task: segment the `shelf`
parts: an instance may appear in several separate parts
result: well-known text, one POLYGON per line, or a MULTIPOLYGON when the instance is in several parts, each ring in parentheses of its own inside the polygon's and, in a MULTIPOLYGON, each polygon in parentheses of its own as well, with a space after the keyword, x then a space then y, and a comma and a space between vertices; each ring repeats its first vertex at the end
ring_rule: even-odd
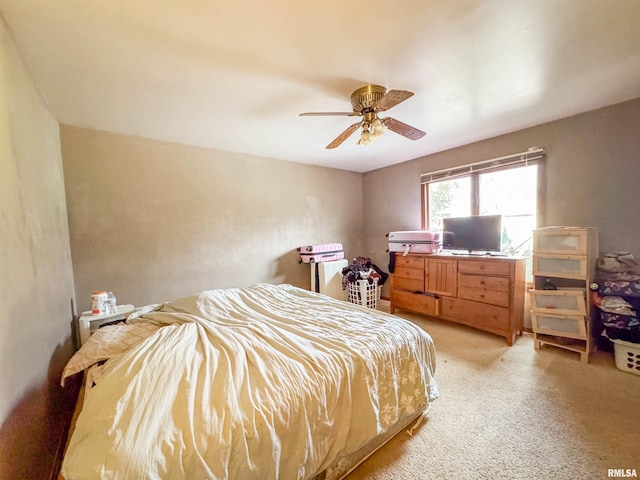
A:
POLYGON ((581 340, 549 335, 534 333, 534 347, 536 350, 540 350, 542 345, 544 344, 556 347, 575 352, 580 354, 581 361, 587 363, 590 347, 588 340, 581 340))
POLYGON ((542 343, 559 347, 581 353, 587 352, 587 341, 585 340, 549 335, 537 333, 534 333, 534 339, 542 343))
POLYGON ((589 295, 589 283, 593 277, 598 250, 597 229, 590 227, 548 227, 534 230, 533 269, 534 289, 530 291, 532 326, 534 333, 534 346, 537 351, 544 344, 579 353, 582 361, 587 363, 592 344, 591 325, 592 306, 589 295), (546 279, 551 279, 557 290, 543 290, 546 279))
POLYGON ((84 313, 79 319, 78 325, 79 327, 80 345, 84 344, 88 339, 92 331, 101 326, 108 323, 126 319, 129 314, 133 312, 135 308, 133 304, 117 305, 117 313, 113 314, 92 315, 90 311, 84 313))
POLYGON ((80 319, 82 321, 92 322, 92 321, 108 319, 113 317, 117 317, 130 314, 136 308, 130 304, 126 304, 124 305, 117 305, 117 309, 116 313, 110 314, 101 314, 95 315, 90 312, 92 311, 86 311, 82 312, 80 319))

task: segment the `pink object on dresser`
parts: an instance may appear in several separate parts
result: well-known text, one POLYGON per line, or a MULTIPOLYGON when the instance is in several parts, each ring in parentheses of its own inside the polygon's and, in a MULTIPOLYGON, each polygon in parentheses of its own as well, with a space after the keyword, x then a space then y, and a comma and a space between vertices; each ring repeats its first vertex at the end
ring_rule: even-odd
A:
POLYGON ((428 254, 439 253, 442 247, 440 232, 422 231, 395 231, 388 234, 388 242, 389 252, 400 252, 405 254, 412 253, 423 253, 428 254))

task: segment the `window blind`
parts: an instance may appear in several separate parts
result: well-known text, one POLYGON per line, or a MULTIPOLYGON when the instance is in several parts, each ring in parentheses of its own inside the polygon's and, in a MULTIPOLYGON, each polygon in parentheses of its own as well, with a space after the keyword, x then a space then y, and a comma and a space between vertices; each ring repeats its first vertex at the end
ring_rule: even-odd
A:
POLYGON ((463 176, 467 176, 473 173, 514 166, 523 165, 537 161, 545 156, 545 149, 537 147, 530 147, 527 151, 473 163, 448 169, 425 173, 421 174, 420 179, 422 185, 442 180, 451 179, 463 176))

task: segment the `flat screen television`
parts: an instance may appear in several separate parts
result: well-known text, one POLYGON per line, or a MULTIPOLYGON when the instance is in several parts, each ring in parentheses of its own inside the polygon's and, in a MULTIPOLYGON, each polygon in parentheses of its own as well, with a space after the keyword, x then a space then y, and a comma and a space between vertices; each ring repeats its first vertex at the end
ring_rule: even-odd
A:
POLYGON ((469 253, 477 253, 500 252, 501 248, 502 226, 502 215, 487 215, 485 216, 478 216, 447 218, 443 218, 443 248, 449 250, 465 250, 469 253))

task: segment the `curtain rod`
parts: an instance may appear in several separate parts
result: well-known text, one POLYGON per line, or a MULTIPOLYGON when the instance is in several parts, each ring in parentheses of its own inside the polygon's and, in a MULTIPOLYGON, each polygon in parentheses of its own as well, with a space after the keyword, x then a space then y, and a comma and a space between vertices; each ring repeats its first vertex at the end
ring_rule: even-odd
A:
POLYGON ((489 164, 493 162, 501 162, 501 161, 513 158, 519 158, 521 160, 532 160, 542 158, 545 154, 544 148, 534 146, 529 148, 527 151, 517 153, 476 162, 459 166, 452 167, 445 169, 421 174, 421 177, 432 176, 471 167, 482 164, 489 164), (534 158, 529 158, 530 155, 534 158))

